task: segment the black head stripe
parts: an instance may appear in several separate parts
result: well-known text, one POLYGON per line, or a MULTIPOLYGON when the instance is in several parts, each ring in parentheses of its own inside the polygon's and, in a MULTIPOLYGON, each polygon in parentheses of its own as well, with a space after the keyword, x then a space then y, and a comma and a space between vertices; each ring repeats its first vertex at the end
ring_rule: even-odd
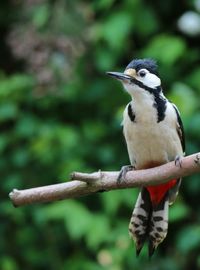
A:
POLYGON ((154 99, 155 101, 154 106, 157 110, 157 114, 158 118, 157 121, 158 123, 164 120, 165 116, 166 109, 167 105, 167 100, 160 95, 159 92, 154 92, 153 95, 154 95, 154 99))
POLYGON ((131 83, 132 83, 149 92, 152 93, 156 90, 156 88, 152 88, 147 86, 140 81, 134 78, 131 78, 131 83))
POLYGON ((165 117, 166 106, 167 100, 162 96, 159 94, 163 91, 162 90, 161 86, 155 87, 157 88, 152 88, 145 85, 140 81, 139 81, 132 77, 131 82, 134 84, 147 91, 154 96, 154 106, 157 110, 157 115, 158 117, 157 122, 161 122, 165 117))

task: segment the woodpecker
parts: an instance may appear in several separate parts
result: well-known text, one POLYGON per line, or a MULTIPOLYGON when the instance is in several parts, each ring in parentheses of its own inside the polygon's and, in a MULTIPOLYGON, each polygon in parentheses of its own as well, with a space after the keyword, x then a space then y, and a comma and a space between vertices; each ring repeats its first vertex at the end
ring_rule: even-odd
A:
MULTIPOLYGON (((161 81, 158 74, 158 67, 156 61, 152 59, 134 59, 128 65, 123 73, 117 72, 107 72, 107 74, 121 82, 126 90, 130 95, 132 100, 127 105, 124 111, 122 124, 131 166, 123 166, 118 179, 124 179, 126 172, 132 168, 137 170, 151 168, 173 161, 180 163, 181 158, 184 154, 185 150, 184 130, 179 111, 176 106, 172 103, 164 96, 161 85, 161 81)), ((181 179, 172 179, 166 183, 153 186, 142 187, 136 202, 129 225, 129 234, 135 242, 136 248, 136 255, 138 256, 145 242, 148 242, 149 257, 151 257, 158 246, 166 237, 168 229, 168 208, 175 200, 181 183, 181 179)))

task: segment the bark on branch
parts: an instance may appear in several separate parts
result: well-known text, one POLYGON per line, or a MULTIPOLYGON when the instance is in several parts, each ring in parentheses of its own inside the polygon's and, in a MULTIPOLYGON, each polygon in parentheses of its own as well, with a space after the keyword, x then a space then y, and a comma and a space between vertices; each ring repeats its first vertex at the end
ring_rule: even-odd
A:
POLYGON ((116 180, 118 176, 119 172, 117 171, 110 172, 106 171, 100 171, 92 173, 86 173, 76 172, 72 173, 71 177, 71 181, 64 183, 22 190, 15 189, 11 192, 10 192, 9 196, 14 206, 20 206, 35 203, 51 202, 53 201, 65 199, 74 198, 91 194, 96 192, 103 191, 108 191, 118 189, 132 188, 150 185, 155 185, 160 184, 166 182, 171 179, 183 177, 196 173, 200 172, 200 152, 195 154, 185 157, 181 160, 181 166, 176 166, 174 161, 161 166, 150 169, 142 170, 129 171, 126 175, 126 179, 118 183, 116 180))

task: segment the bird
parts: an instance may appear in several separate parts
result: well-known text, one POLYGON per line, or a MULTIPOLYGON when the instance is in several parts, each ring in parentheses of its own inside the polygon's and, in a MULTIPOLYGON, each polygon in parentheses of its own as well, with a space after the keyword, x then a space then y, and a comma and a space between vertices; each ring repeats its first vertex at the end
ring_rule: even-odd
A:
MULTIPOLYGON (((143 59, 133 59, 127 66, 123 72, 107 72, 108 75, 120 81, 125 89, 131 97, 131 101, 127 105, 124 111, 122 125, 130 162, 131 165, 123 166, 117 180, 122 181, 125 177, 127 171, 134 169, 138 170, 152 168, 169 162, 174 161, 177 166, 181 166, 181 160, 185 153, 185 140, 183 124, 180 115, 179 111, 175 105, 164 96, 158 71, 158 65, 156 60, 149 58, 143 59)), ((153 255, 159 244, 165 239, 168 229, 168 219, 169 205, 173 204, 177 196, 181 183, 181 179, 172 179, 166 183, 160 184, 153 186, 146 186, 141 188, 133 210, 129 226, 129 233, 135 244, 137 257, 140 253, 146 241, 148 245, 148 254, 150 258, 153 255)))

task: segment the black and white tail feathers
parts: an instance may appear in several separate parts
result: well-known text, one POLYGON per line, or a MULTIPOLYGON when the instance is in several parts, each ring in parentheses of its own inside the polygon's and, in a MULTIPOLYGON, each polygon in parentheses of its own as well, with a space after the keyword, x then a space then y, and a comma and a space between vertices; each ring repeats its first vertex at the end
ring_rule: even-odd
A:
POLYGON ((136 246, 136 255, 138 256, 145 242, 148 241, 149 245, 149 256, 151 257, 159 244, 163 241, 167 234, 168 226, 168 216, 169 200, 168 191, 160 203, 156 206, 152 206, 150 198, 149 193, 144 186, 139 194, 134 210, 132 214, 131 220, 129 226, 129 232, 131 236, 135 242, 136 246))

